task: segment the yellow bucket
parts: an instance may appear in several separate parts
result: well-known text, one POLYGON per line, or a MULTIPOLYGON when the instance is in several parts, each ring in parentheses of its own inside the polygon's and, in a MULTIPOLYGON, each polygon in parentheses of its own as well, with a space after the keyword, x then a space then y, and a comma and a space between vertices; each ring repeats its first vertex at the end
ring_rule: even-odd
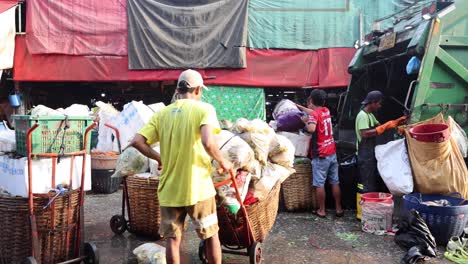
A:
POLYGON ((358 192, 356 195, 356 206, 357 210, 356 217, 358 220, 361 220, 362 212, 362 208, 360 203, 361 201, 361 196, 362 194, 358 192))

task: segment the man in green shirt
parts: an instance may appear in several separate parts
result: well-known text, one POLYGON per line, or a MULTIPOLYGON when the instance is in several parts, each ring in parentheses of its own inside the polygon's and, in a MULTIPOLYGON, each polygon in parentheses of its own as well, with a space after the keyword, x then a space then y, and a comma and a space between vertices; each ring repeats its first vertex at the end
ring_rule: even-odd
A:
POLYGON ((216 192, 211 177, 212 170, 211 159, 217 160, 223 170, 230 170, 233 166, 228 160, 224 159, 214 138, 214 134, 220 131, 219 124, 214 107, 201 101, 202 93, 204 87, 201 75, 193 70, 185 70, 179 77, 177 87, 178 99, 154 115, 149 122, 135 136, 132 145, 143 154, 158 161, 164 167, 159 180, 158 195, 161 211, 161 217, 160 234, 167 240, 166 255, 168 263, 180 263, 180 256, 179 249, 186 216, 190 216, 194 223, 198 236, 206 242, 207 256, 209 263, 221 264, 221 248, 218 236, 218 221, 216 211, 215 196, 216 192), (150 145, 160 142, 161 156, 153 150, 150 145))
POLYGON ((365 99, 362 103, 362 109, 358 114, 356 118, 355 129, 357 138, 359 177, 359 181, 358 188, 361 193, 384 191, 384 184, 377 170, 377 162, 375 156, 376 137, 383 134, 387 129, 395 129, 398 125, 406 120, 405 116, 401 117, 398 119, 389 121, 382 125, 377 120, 374 115, 382 106, 383 94, 379 91, 372 91, 367 94, 365 99))

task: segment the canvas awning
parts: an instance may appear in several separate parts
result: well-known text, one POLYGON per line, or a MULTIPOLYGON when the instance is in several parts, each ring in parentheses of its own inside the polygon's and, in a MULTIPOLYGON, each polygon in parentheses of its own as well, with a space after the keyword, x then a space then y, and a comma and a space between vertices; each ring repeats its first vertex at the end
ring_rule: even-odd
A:
MULTIPOLYGON (((205 69, 200 71, 206 79, 206 84, 220 85, 266 87, 342 87, 347 86, 350 77, 346 70, 354 54, 355 48, 335 48, 305 51, 297 50, 275 50, 271 49, 253 50, 247 49, 247 61, 248 67, 244 69, 205 69)), ((128 70, 128 56, 79 56, 56 54, 31 54, 28 50, 24 36, 16 36, 16 42, 14 76, 14 80, 21 81, 152 81, 177 80, 181 70, 128 70)))

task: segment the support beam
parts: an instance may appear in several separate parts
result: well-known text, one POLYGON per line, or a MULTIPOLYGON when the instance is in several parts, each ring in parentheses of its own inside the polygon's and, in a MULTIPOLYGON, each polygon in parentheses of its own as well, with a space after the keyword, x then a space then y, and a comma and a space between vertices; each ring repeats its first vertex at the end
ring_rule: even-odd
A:
POLYGON ((435 57, 441 61, 441 62, 447 66, 447 68, 458 76, 466 83, 468 83, 468 70, 454 58, 448 53, 443 49, 439 47, 437 50, 437 57, 435 57))

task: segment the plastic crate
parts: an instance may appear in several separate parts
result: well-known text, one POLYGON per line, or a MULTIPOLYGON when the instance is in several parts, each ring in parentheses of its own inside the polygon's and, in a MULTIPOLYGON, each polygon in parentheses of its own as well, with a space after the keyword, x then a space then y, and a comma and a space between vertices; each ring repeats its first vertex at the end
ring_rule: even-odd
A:
POLYGON ((91 173, 92 185, 92 190, 97 193, 110 194, 116 192, 119 187, 122 180, 122 178, 121 177, 111 178, 115 171, 114 169, 107 170, 107 169, 103 170, 97 169, 92 169, 91 173))
MULTIPOLYGON (((26 133, 36 122, 40 125, 32 132, 32 153, 59 153, 63 141, 65 153, 79 151, 84 149, 84 135, 87 127, 91 125, 93 118, 88 116, 75 116, 71 117, 59 116, 51 116, 33 117, 29 115, 11 115, 15 125, 16 153, 27 157, 26 133), (66 130, 65 128, 67 124, 68 128, 66 130)), ((88 139, 88 143, 85 149, 90 150, 90 139, 88 139)))

